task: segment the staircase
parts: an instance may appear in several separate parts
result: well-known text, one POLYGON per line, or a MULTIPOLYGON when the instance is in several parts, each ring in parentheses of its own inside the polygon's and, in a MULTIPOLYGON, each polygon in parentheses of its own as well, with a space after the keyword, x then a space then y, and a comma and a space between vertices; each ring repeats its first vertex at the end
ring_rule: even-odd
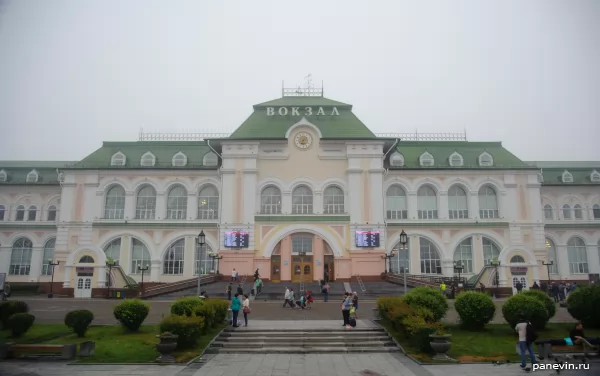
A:
MULTIPOLYGON (((188 279, 171 283, 162 284, 151 288, 145 289, 142 298, 152 298, 169 294, 175 293, 180 291, 189 290, 195 287, 197 290, 198 282, 198 277, 188 279)), ((204 285, 215 282, 218 276, 212 275, 205 275, 201 277, 200 285, 204 285)))
MULTIPOLYGON (((285 329, 249 328, 234 328, 228 327, 219 335, 205 352, 212 354, 226 353, 233 354, 322 354, 345 353, 386 353, 399 351, 394 342, 382 328, 376 327, 358 327, 350 329, 341 328, 327 329, 285 329)), ((335 322, 336 327, 339 322, 335 322)))

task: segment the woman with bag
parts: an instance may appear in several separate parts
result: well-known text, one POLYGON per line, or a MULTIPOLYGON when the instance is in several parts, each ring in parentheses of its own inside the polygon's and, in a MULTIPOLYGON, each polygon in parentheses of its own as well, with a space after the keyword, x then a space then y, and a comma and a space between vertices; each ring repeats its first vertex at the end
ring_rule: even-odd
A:
POLYGON ((251 311, 250 306, 248 295, 244 295, 243 298, 242 306, 243 308, 243 314, 245 323, 244 327, 247 327, 248 325, 248 315, 251 311))
POLYGON ((232 318, 232 326, 234 327, 238 327, 238 317, 241 303, 240 302, 239 295, 236 293, 233 298, 231 304, 232 318))

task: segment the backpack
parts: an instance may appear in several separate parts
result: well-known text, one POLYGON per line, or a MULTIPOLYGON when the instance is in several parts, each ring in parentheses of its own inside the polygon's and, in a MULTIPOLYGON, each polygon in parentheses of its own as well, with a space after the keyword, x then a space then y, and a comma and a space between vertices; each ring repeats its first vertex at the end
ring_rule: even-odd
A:
POLYGON ((531 324, 531 323, 528 322, 526 328, 526 342, 528 343, 532 343, 536 341, 538 337, 538 335, 537 333, 531 324))

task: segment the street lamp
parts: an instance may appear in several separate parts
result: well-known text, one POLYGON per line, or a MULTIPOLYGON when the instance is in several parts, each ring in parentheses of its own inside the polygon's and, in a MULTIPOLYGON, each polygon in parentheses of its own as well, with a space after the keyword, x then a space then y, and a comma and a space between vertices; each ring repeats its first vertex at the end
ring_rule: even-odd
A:
POLYGON ((501 264, 501 263, 499 260, 495 259, 490 262, 490 264, 493 268, 494 266, 495 272, 495 282, 494 280, 496 287, 496 299, 498 296, 499 281, 498 268, 501 264))
POLYGON ((118 261, 111 258, 108 258, 106 262, 106 264, 109 268, 109 271, 107 284, 108 288, 107 293, 107 298, 110 298, 110 291, 111 283, 112 269, 113 267, 118 266, 118 261))
MULTIPOLYGON (((407 250, 406 245, 408 243, 408 239, 407 235, 404 230, 402 230, 400 235, 400 239, 399 240, 401 245, 401 249, 406 251, 407 252, 408 252, 408 248, 407 250)), ((408 293, 407 292, 407 278, 406 273, 407 265, 404 265, 403 269, 404 285, 404 294, 408 293)), ((410 257, 407 257, 406 260, 410 260, 410 257)))
POLYGON ((144 272, 148 270, 149 268, 149 266, 147 265, 143 267, 139 266, 138 267, 138 271, 142 272, 141 273, 141 296, 143 296, 144 290, 144 272))
POLYGON ((461 273, 462 273, 464 269, 464 264, 463 266, 462 261, 458 260, 460 261, 455 262, 454 265, 454 272, 457 273, 458 273, 458 283, 460 283, 461 279, 461 273))
MULTIPOLYGON (((198 236, 197 241, 199 246, 202 247, 206 244, 204 231, 202 229, 198 236)), ((201 290, 201 279, 202 273, 201 275, 201 270, 199 267, 198 274, 197 292, 197 296, 200 296, 201 290)))
POLYGON ((215 270, 215 272, 215 273, 218 277, 219 272, 218 269, 218 263, 217 265, 217 269, 214 268, 214 262, 215 260, 219 260, 223 258, 223 256, 218 254, 218 253, 211 251, 209 251, 208 254, 209 258, 210 256, 212 260, 211 266, 211 270, 215 270))
POLYGON ((542 260, 542 265, 546 266, 547 267, 548 281, 548 285, 547 289, 549 292, 550 286, 550 268, 553 264, 554 266, 554 260, 550 260, 547 262, 546 262, 542 260))
POLYGON ((53 262, 52 259, 49 259, 48 261, 48 265, 52 267, 51 274, 51 280, 50 293, 48 294, 48 298, 53 298, 53 284, 54 270, 55 266, 56 266, 60 264, 60 261, 53 262))
POLYGON ((387 275, 388 271, 391 272, 391 260, 396 254, 396 250, 393 250, 389 253, 391 254, 385 254, 381 255, 381 258, 387 260, 385 272, 387 275))

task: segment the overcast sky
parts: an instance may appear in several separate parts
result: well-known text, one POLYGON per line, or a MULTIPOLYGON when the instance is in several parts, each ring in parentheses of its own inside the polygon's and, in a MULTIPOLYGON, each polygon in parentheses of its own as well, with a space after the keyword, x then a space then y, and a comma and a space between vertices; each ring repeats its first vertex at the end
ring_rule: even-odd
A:
POLYGON ((136 141, 141 127, 149 130, 232 131, 251 114, 253 104, 281 97, 281 80, 291 87, 302 85, 309 72, 316 84, 324 80, 326 97, 355 105, 354 112, 373 132, 467 132, 470 141, 500 141, 522 160, 600 160, 600 0, 400 1, 277 1, 21 0, 0 0, 0 160, 78 160, 97 149, 103 141, 136 141))

